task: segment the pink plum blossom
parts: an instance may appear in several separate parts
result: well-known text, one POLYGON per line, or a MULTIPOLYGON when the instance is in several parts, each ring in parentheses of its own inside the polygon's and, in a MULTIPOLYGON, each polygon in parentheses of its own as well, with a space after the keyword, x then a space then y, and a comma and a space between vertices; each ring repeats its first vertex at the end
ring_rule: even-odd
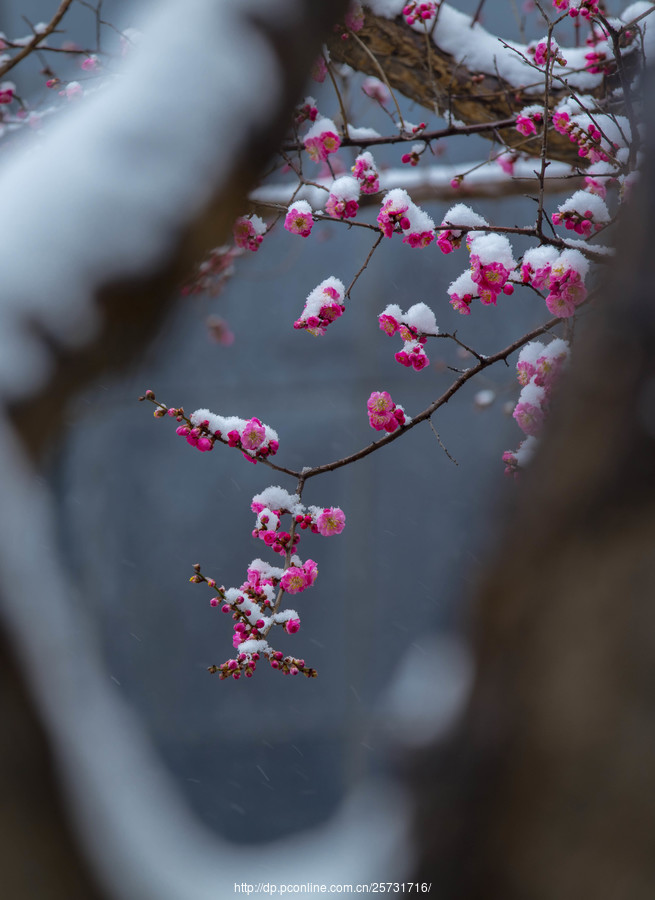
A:
POLYGON ((310 204, 303 200, 294 202, 289 209, 285 218, 284 225, 285 229, 291 233, 298 234, 305 238, 310 235, 313 225, 313 219, 310 204))
POLYGON ((319 533, 324 536, 329 536, 341 533, 345 526, 345 515, 339 507, 324 509, 317 519, 316 524, 319 533))

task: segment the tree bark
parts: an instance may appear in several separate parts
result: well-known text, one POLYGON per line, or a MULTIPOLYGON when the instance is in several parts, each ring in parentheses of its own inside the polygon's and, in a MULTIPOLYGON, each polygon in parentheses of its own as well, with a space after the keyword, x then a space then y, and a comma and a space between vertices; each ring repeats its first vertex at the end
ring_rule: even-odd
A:
POLYGON ((457 733, 446 747, 434 748, 417 769, 421 798, 417 826, 422 858, 416 878, 440 884, 440 898, 474 900, 498 896, 506 900, 650 900, 655 894, 655 691, 655 313, 652 300, 655 266, 650 240, 655 212, 655 181, 652 149, 647 173, 630 205, 609 280, 586 333, 576 344, 571 371, 560 386, 540 452, 517 488, 516 506, 479 593, 474 644, 479 668, 472 701, 457 733))
MULTIPOLYGON (((439 48, 433 40, 409 27, 401 16, 391 20, 366 11, 364 27, 356 35, 344 39, 337 32, 327 41, 331 59, 348 65, 360 71, 380 78, 382 70, 391 88, 429 110, 467 125, 502 120, 515 116, 525 105, 545 105, 544 92, 527 91, 524 87, 509 84, 498 76, 473 71, 439 48)), ((486 132, 482 136, 538 158, 542 147, 542 134, 527 139, 512 125, 486 132)), ((548 136, 548 157, 584 168, 589 162, 578 155, 578 148, 568 138, 550 129, 548 136)), ((554 82, 549 93, 548 105, 551 110, 571 92, 554 82)), ((604 98, 615 85, 611 77, 593 92, 595 97, 604 98)), ((541 73, 534 71, 534 82, 538 81, 541 73)))

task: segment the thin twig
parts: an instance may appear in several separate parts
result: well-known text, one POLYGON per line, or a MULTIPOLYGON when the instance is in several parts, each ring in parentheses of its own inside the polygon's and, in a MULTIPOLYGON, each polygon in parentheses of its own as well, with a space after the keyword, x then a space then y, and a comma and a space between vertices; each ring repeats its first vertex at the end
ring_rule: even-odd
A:
POLYGON ((439 444, 445 453, 448 457, 455 465, 459 465, 457 461, 450 453, 442 441, 432 422, 431 418, 429 418, 428 421, 431 428, 439 444))
POLYGON ((30 42, 19 52, 0 67, 0 79, 2 77, 28 55, 55 30, 57 26, 74 0, 63 0, 49 24, 44 29, 34 36, 30 42))
POLYGON ((369 253, 365 261, 359 270, 355 275, 349 286, 345 292, 346 297, 350 298, 350 293, 358 279, 366 268, 373 254, 379 245, 384 235, 380 232, 369 253))
POLYGON ((464 371, 456 381, 443 394, 421 413, 411 419, 409 423, 401 427, 396 431, 348 456, 330 463, 304 470, 303 475, 305 480, 345 466, 364 458, 384 446, 394 441, 422 422, 430 418, 437 409, 444 405, 460 390, 462 386, 484 369, 500 361, 506 361, 507 357, 530 341, 550 330, 561 322, 562 318, 553 318, 519 338, 507 347, 492 356, 485 357, 474 366, 464 371))

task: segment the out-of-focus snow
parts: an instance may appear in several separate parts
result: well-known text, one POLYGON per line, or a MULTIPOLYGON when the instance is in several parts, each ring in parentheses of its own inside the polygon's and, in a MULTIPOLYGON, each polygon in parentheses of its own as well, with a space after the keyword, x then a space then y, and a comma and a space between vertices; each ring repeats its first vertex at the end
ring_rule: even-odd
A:
MULTIPOLYGON (((105 88, 83 99, 49 123, 49 132, 3 161, 0 183, 5 227, 0 247, 2 286, 0 309, 0 396, 15 396, 33 388, 46 376, 50 362, 42 341, 29 335, 25 320, 32 319, 64 343, 83 341, 96 328, 98 314, 90 300, 98 284, 149 270, 166 256, 176 235, 195 214, 225 174, 253 122, 265 121, 279 93, 278 65, 262 34, 244 22, 248 9, 260 10, 261 4, 252 2, 188 0, 181 16, 179 4, 169 0, 154 5, 146 33, 125 62, 124 69, 105 88), (171 59, 175 64, 175 77, 171 77, 171 59)), ((290 2, 268 4, 279 18, 289 14, 290 2)))

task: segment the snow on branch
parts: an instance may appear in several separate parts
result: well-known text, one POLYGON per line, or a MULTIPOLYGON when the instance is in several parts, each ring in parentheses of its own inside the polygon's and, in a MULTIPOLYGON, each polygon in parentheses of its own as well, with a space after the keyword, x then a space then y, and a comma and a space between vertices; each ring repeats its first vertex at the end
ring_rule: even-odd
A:
MULTIPOLYGON (((331 58, 373 76, 383 71, 387 82, 394 89, 423 106, 466 124, 490 122, 517 115, 527 104, 544 105, 545 75, 531 60, 528 46, 506 42, 488 32, 477 22, 472 25, 471 18, 443 2, 439 7, 435 22, 409 24, 401 14, 406 4, 400 0, 367 0, 363 27, 345 40, 337 34, 327 42, 331 58)), ((573 90, 604 102, 621 81, 616 75, 603 75, 602 71, 591 71, 585 58, 586 48, 562 48, 562 57, 567 60, 549 86, 548 103, 552 109, 573 90)), ((576 149, 565 135, 553 135, 548 149, 550 158, 580 164, 576 149)), ((509 148, 521 144, 522 151, 538 156, 540 141, 536 138, 528 145, 513 127, 498 129, 509 148)), ((640 64, 639 42, 634 41, 622 56, 627 67, 640 64)), ((625 25, 653 7, 648 4, 634 3, 625 11, 625 25)))
POLYGON ((121 74, 75 104, 26 153, 24 146, 6 155, 0 180, 5 220, 11 223, 0 248, 0 263, 3 273, 3 299, 0 308, 0 399, 21 405, 15 416, 30 447, 39 447, 50 428, 54 429, 66 397, 107 363, 108 357, 124 360, 141 345, 165 310, 171 293, 205 251, 222 241, 240 210, 244 197, 282 140, 288 115, 310 63, 336 10, 333 4, 278 0, 265 6, 252 2, 191 0, 180 17, 178 4, 170 0, 159 5, 142 41, 131 51, 121 74), (171 78, 170 59, 176 60, 176 76, 171 78))

